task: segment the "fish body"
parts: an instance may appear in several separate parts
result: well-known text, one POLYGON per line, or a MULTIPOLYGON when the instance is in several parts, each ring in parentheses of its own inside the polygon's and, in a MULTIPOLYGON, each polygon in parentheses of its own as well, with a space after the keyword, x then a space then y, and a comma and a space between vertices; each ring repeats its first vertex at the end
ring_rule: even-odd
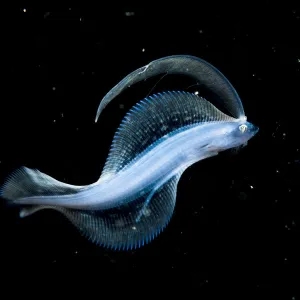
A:
MULTIPOLYGON (((194 94, 178 91, 171 91, 153 95, 139 102, 127 113, 115 135, 106 164, 98 181, 92 184, 84 186, 75 186, 63 183, 39 171, 24 167, 14 172, 3 185, 0 195, 9 202, 22 207, 20 216, 25 217, 41 209, 54 209, 64 214, 83 234, 99 245, 116 249, 130 249, 139 247, 151 241, 155 236, 159 234, 168 223, 173 213, 176 200, 177 184, 183 172, 194 163, 217 154, 222 151, 243 145, 256 134, 258 128, 247 121, 242 110, 240 118, 232 117, 222 112, 205 99, 194 94)), ((239 98, 233 98, 235 102, 239 98)))
MULTIPOLYGON (((43 198, 43 205, 52 205, 59 204, 69 208, 90 210, 116 207, 124 202, 128 199, 132 199, 143 193, 152 189, 156 182, 162 181, 166 178, 172 177, 179 172, 184 170, 196 162, 215 155, 224 150, 239 146, 242 141, 231 138, 232 131, 235 131, 240 123, 236 122, 215 122, 217 123, 200 124, 180 131, 172 136, 165 135, 156 146, 149 149, 138 159, 108 180, 101 181, 97 184, 93 184, 74 195, 51 196, 43 198)), ((41 196, 31 196, 31 197, 19 199, 16 203, 23 204, 41 204, 41 196)))

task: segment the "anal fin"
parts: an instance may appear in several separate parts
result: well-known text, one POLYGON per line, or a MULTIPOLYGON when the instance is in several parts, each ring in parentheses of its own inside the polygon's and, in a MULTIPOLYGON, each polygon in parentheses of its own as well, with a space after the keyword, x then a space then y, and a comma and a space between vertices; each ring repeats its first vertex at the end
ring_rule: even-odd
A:
POLYGON ((42 210, 45 207, 41 206, 26 206, 22 208, 21 207, 19 214, 20 218, 23 218, 31 215, 38 211, 42 210))
POLYGON ((99 245, 116 250, 128 250, 138 248, 148 243, 156 237, 167 225, 173 213, 176 200, 177 184, 182 172, 175 175, 148 194, 116 208, 98 211, 82 211, 57 207, 56 209, 63 213, 79 230, 83 235, 87 237, 93 242, 99 245))
POLYGON ((150 192, 147 197, 144 203, 137 216, 136 221, 137 222, 139 222, 142 216, 147 214, 146 211, 152 198, 155 193, 159 192, 159 190, 168 180, 174 176, 175 175, 170 174, 169 176, 165 177, 156 184, 150 192))

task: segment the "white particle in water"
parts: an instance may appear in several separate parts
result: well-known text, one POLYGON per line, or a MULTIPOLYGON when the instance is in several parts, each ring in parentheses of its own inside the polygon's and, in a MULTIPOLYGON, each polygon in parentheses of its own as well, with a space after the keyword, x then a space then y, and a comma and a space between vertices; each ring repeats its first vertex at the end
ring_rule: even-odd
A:
POLYGON ((200 93, 197 91, 193 94, 198 95, 200 93))
POLYGON ((130 16, 134 16, 135 14, 135 12, 130 11, 126 11, 128 12, 125 12, 125 16, 129 17, 130 16))

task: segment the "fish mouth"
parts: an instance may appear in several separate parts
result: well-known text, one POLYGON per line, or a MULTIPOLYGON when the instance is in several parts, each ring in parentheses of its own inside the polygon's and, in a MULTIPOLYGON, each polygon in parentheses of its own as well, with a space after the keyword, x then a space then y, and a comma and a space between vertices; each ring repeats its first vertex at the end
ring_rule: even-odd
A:
POLYGON ((250 129, 251 135, 252 137, 258 133, 259 129, 259 127, 252 124, 251 123, 251 128, 250 129))
POLYGON ((254 127, 253 132, 253 136, 257 134, 259 130, 259 127, 255 126, 254 127))

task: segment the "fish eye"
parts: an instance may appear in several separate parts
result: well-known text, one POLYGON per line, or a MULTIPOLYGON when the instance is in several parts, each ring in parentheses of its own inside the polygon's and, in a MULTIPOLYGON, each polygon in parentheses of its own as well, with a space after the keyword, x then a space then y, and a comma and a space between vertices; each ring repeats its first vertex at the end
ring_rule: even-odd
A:
POLYGON ((239 130, 243 133, 247 130, 247 125, 243 124, 239 126, 239 130))

